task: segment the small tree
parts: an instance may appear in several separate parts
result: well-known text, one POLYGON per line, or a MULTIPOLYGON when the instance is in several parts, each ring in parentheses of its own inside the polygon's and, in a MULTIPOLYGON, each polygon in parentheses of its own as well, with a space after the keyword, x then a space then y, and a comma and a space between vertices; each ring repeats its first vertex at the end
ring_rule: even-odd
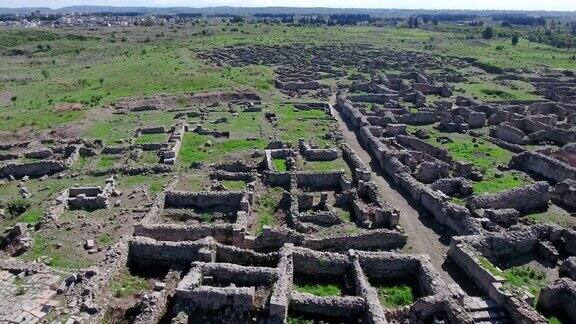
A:
POLYGON ((492 27, 488 26, 489 27, 486 27, 482 33, 482 37, 485 39, 492 39, 494 36, 494 31, 492 27))
POLYGON ((99 78, 100 88, 102 88, 104 80, 104 78, 102 77, 99 78))
POLYGON ((511 39, 512 45, 517 45, 519 41, 519 38, 517 34, 514 34, 511 39))
POLYGON ((16 107, 17 96, 12 96, 10 99, 12 102, 15 108, 15 105, 16 107))

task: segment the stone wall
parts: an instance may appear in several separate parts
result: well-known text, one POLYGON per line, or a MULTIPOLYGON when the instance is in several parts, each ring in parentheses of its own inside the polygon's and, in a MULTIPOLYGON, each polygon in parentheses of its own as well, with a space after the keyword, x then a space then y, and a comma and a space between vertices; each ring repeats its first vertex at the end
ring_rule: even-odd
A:
POLYGON ((287 81, 289 82, 284 82, 278 79, 276 81, 275 79, 275 84, 278 89, 293 91, 302 90, 317 90, 322 88, 322 86, 319 82, 315 81, 301 82, 295 82, 287 81))
MULTIPOLYGON (((450 203, 447 196, 434 190, 415 179, 408 167, 402 164, 398 158, 399 152, 383 143, 379 138, 373 135, 366 123, 362 121, 364 117, 344 96, 338 96, 336 108, 340 110, 344 118, 349 118, 360 140, 368 147, 370 152, 379 162, 381 167, 393 180, 399 187, 408 193, 414 201, 422 204, 435 218, 438 222, 447 226, 456 232, 462 234, 472 234, 482 229, 479 220, 472 218, 469 211, 464 207, 450 203)), ((418 150, 426 151, 430 155, 441 160, 452 161, 447 151, 440 150, 414 137, 406 136, 396 136, 404 144, 418 150)))
POLYGON ((568 278, 560 278, 541 290, 538 299, 538 305, 548 311, 564 313, 565 315, 569 316, 571 320, 576 322, 576 282, 568 278))
POLYGON ((11 176, 17 178, 21 178, 27 176, 34 178, 41 177, 47 175, 52 175, 63 171, 68 169, 68 165, 64 161, 48 160, 39 161, 23 163, 14 162, 0 167, 0 178, 5 177, 11 176))
POLYGON ((536 173, 548 179, 556 181, 562 181, 566 179, 571 179, 576 180, 576 168, 570 166, 554 158, 535 152, 524 152, 512 158, 510 164, 512 167, 527 171, 536 173))
POLYGON ((343 153, 343 159, 348 165, 352 172, 353 179, 356 183, 360 180, 365 181, 369 181, 371 177, 371 172, 370 170, 359 157, 356 153, 348 144, 345 143, 341 145, 341 149, 343 153))
POLYGON ((183 241, 195 241, 210 236, 217 240, 216 241, 227 244, 231 244, 236 243, 241 245, 244 238, 244 233, 243 229, 238 229, 235 224, 217 224, 195 225, 163 224, 136 224, 134 227, 134 235, 138 236, 151 238, 155 240, 162 241, 178 242, 183 241))
POLYGON ((153 239, 145 237, 135 237, 129 243, 129 259, 128 261, 130 266, 144 269, 152 267, 171 267, 169 268, 181 267, 186 268, 194 261, 199 260, 199 251, 207 244, 207 240, 174 242, 168 241, 157 241, 153 239))
POLYGON ((313 238, 290 229, 273 229, 265 226, 261 235, 256 238, 254 248, 259 251, 273 251, 279 249, 284 243, 291 243, 295 245, 317 250, 332 251, 346 251, 349 249, 372 250, 389 250, 402 247, 406 244, 407 236, 403 233, 396 230, 377 229, 350 235, 337 236, 326 238, 313 238))
POLYGON ((496 138, 509 143, 515 144, 522 145, 526 143, 525 134, 524 132, 508 123, 504 123, 495 127, 490 130, 490 135, 496 138))
POLYGON ((306 294, 293 292, 290 301, 290 309, 297 312, 300 312, 316 316, 329 317, 334 317, 346 319, 355 319, 362 316, 365 311, 365 306, 363 298, 354 296, 338 297, 320 297, 309 294, 306 294))
POLYGON ((165 208, 205 208, 223 206, 237 207, 239 210, 248 212, 250 211, 248 193, 242 192, 235 192, 231 191, 223 192, 195 192, 173 191, 165 191, 165 208), (248 207, 243 205, 248 204, 248 207))
POLYGON ((546 182, 537 182, 537 183, 503 191, 497 193, 474 196, 467 200, 467 206, 472 210, 492 208, 490 209, 503 209, 512 208, 524 213, 546 207, 548 205, 550 198, 549 184, 546 182))
POLYGON ((514 322, 523 323, 539 323, 543 324, 547 322, 543 316, 530 306, 531 301, 530 297, 525 300, 516 295, 505 290, 503 286, 504 278, 498 275, 492 273, 482 265, 481 256, 480 253, 467 243, 457 239, 453 239, 450 246, 449 255, 474 282, 477 285, 492 299, 499 305, 507 310, 514 322))
POLYGON ((308 161, 330 161, 334 160, 338 158, 338 151, 332 148, 330 149, 323 149, 313 148, 303 139, 299 140, 300 151, 301 155, 308 161))

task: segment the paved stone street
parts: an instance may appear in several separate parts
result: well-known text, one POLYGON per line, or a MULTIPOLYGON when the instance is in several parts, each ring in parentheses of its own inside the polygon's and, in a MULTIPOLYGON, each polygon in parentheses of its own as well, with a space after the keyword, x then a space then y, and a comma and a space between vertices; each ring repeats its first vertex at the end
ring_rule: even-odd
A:
POLYGON ((7 271, 0 270, 0 323, 37 323, 49 312, 52 307, 57 306, 58 302, 52 299, 57 294, 54 288, 58 284, 59 276, 45 273, 39 273, 27 276, 22 278, 7 271))

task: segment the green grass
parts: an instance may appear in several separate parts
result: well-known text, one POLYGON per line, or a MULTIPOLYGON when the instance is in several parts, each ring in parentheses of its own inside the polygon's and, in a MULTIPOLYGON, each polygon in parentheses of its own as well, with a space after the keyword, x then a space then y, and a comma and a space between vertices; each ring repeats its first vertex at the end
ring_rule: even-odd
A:
POLYGON ((177 163, 184 166, 189 166, 193 163, 202 162, 214 162, 223 158, 229 154, 239 152, 247 152, 253 149, 263 149, 266 145, 266 141, 259 139, 255 140, 239 139, 216 139, 210 136, 200 135, 192 133, 185 133, 183 139, 177 163), (208 147, 205 146, 208 140, 212 142, 212 146, 208 147))
POLYGON ((35 208, 31 208, 33 209, 28 210, 23 214, 18 217, 18 221, 20 222, 24 222, 32 225, 36 224, 41 220, 43 215, 43 211, 35 208))
MULTIPOLYGON (((521 40, 517 46, 511 46, 508 39, 481 40, 467 39, 463 27, 449 29, 427 30, 399 28, 381 28, 369 26, 339 27, 292 27, 284 25, 255 26, 248 24, 237 26, 238 31, 217 26, 206 27, 200 24, 169 32, 169 37, 152 38, 150 43, 137 42, 139 29, 126 29, 127 42, 112 41, 112 34, 104 33, 99 37, 79 37, 54 30, 7 29, 0 36, 0 43, 6 51, 16 48, 31 53, 25 59, 22 55, 4 56, 0 64, 0 74, 7 78, 2 87, 18 97, 15 108, 1 110, 0 115, 0 130, 14 130, 24 127, 44 129, 78 120, 90 114, 89 110, 112 103, 123 97, 145 96, 160 92, 183 93, 209 90, 246 88, 264 92, 273 91, 273 68, 265 66, 225 67, 213 66, 197 57, 197 51, 217 47, 257 44, 264 45, 284 45, 296 43, 315 45, 340 43, 345 45, 370 44, 377 48, 386 47, 399 51, 414 50, 442 56, 472 58, 479 61, 478 65, 495 67, 499 69, 518 68, 539 69, 545 67, 557 69, 576 69, 576 62, 571 51, 521 40), (54 107, 59 103, 83 103, 85 110, 58 112, 54 107), (36 51, 37 45, 50 45, 50 50, 36 51), (207 28, 211 30, 211 35, 203 36, 198 32, 207 28)), ((476 89, 470 93, 497 99, 525 99, 533 96, 527 88, 512 82, 504 84, 492 82, 490 86, 479 88, 485 83, 469 83, 476 89)), ((307 133, 321 138, 323 127, 311 128, 307 125, 291 125, 298 133, 294 135, 284 134, 282 140, 296 140, 307 133)))
POLYGON ((532 294, 537 297, 540 291, 547 283, 547 279, 545 273, 541 271, 533 269, 527 266, 517 266, 503 271, 503 277, 506 279, 505 286, 528 290, 532 294))
POLYGON ((257 235, 261 234, 264 226, 272 226, 276 225, 277 221, 275 218, 275 214, 278 207, 282 199, 283 195, 283 188, 270 188, 265 190, 255 202, 254 210, 258 216, 255 231, 257 235))
POLYGON ((118 161, 118 157, 117 156, 109 155, 101 155, 97 163, 97 167, 102 169, 106 169, 114 166, 117 161, 118 161))
POLYGON ((105 233, 102 233, 98 238, 98 242, 103 246, 107 247, 108 246, 112 243, 112 238, 109 234, 105 233))
MULTIPOLYGON (((507 165, 514 154, 491 143, 484 139, 478 137, 474 142, 472 137, 466 134, 442 133, 431 127, 425 127, 431 134, 430 139, 426 140, 430 144, 447 149, 455 161, 470 163, 475 167, 483 171, 484 175, 482 180, 473 183, 473 193, 476 195, 488 193, 493 193, 515 188, 531 183, 532 179, 523 173, 516 171, 501 171, 501 177, 496 177, 497 167, 507 165), (439 137, 447 137, 452 141, 447 143, 442 143, 438 141, 439 137)), ((416 127, 412 127, 410 131, 414 131, 416 127)))
POLYGON ((300 284, 294 283, 294 290, 298 292, 304 293, 308 293, 313 295, 322 297, 337 296, 341 296, 342 292, 340 286, 335 284, 300 284))
POLYGON ((452 142, 441 145, 442 146, 449 150, 454 159, 458 161, 470 162, 476 167, 482 170, 486 170, 502 164, 507 164, 512 157, 511 153, 493 144, 480 140, 475 143, 470 139, 457 139, 452 142))
POLYGON ((40 29, 24 29, 8 28, 3 30, 0 34, 0 44, 2 48, 8 48, 17 46, 32 42, 50 42, 56 40, 61 37, 60 34, 47 30, 40 29))
POLYGON ((209 224, 211 224, 215 222, 215 218, 213 214, 205 213, 201 215, 201 219, 202 223, 209 224))
POLYGON ((163 190, 163 185, 168 181, 165 177, 154 175, 153 176, 147 175, 136 175, 134 176, 120 176, 117 181, 118 187, 122 190, 126 189, 133 188, 139 185, 145 185, 148 189, 151 194, 157 194, 163 190))
POLYGON ((225 181, 222 181, 223 186, 229 190, 236 191, 240 191, 245 190, 247 186, 245 182, 243 181, 236 181, 229 180, 225 181))
POLYGON ((112 293, 114 297, 119 298, 127 297, 148 290, 150 287, 148 282, 146 279, 136 276, 130 274, 126 272, 122 272, 119 276, 113 279, 110 284, 110 288, 112 293))
POLYGON ((288 168, 287 167, 287 160, 284 158, 276 158, 272 160, 276 169, 276 171, 281 172, 286 172, 288 168))
POLYGON ((524 175, 519 172, 504 172, 500 178, 495 177, 493 170, 487 170, 482 181, 476 182, 473 183, 473 190, 474 194, 478 195, 488 193, 493 193, 515 188, 525 185, 531 182, 531 179, 524 175))
POLYGON ((415 298, 411 287, 401 284, 403 285, 399 285, 387 287, 386 286, 378 287, 377 291, 381 304, 389 308, 395 308, 410 305, 414 302, 415 298))
POLYGON ((159 143, 163 143, 167 142, 168 138, 168 134, 162 133, 158 133, 154 134, 142 134, 138 137, 136 139, 136 144, 142 144, 159 143))
POLYGON ((64 238, 58 241, 51 238, 47 238, 41 235, 35 235, 33 241, 33 245, 31 250, 22 255, 22 258, 29 261, 35 260, 41 257, 46 257, 50 258, 49 265, 56 268, 69 269, 82 269, 91 266, 93 262, 85 257, 85 256, 73 250, 70 236, 68 236, 68 242, 66 242, 64 238), (58 249, 54 244, 58 242, 63 245, 58 249))
POLYGON ((547 211, 539 213, 527 215, 526 218, 535 222, 542 223, 546 223, 559 225, 564 228, 570 228, 576 225, 576 219, 567 212, 553 211, 547 211))
POLYGON ((549 318, 548 321, 549 324, 562 324, 564 323, 557 318, 553 316, 549 318))
POLYGON ((538 100, 542 97, 531 93, 535 89, 529 84, 525 84, 520 81, 516 81, 516 83, 509 86, 500 84, 493 83, 488 80, 477 80, 483 83, 467 83, 459 84, 458 89, 464 91, 455 91, 458 93, 465 94, 479 99, 483 101, 500 101, 523 100, 538 100))
POLYGON ((311 171, 322 172, 326 171, 345 170, 343 171, 350 170, 346 163, 343 159, 337 159, 332 161, 308 161, 303 164, 303 170, 307 171, 311 171))
POLYGON ((287 317, 286 322, 288 324, 315 324, 316 322, 315 320, 307 318, 300 316, 290 315, 290 312, 287 317))
POLYGON ((284 130, 281 134, 281 138, 283 141, 290 142, 297 144, 300 138, 315 140, 320 146, 325 147, 330 143, 323 137, 330 129, 330 125, 332 125, 332 121, 328 115, 323 111, 319 110, 295 110, 293 105, 276 104, 274 111, 278 117, 278 124, 281 129, 284 130))
POLYGON ((352 214, 352 212, 348 210, 344 210, 339 208, 335 208, 337 212, 340 219, 345 222, 351 222, 352 214))
POLYGON ((502 275, 502 271, 486 258, 484 257, 480 257, 479 259, 479 263, 481 266, 483 268, 493 275, 496 276, 500 276, 502 275))

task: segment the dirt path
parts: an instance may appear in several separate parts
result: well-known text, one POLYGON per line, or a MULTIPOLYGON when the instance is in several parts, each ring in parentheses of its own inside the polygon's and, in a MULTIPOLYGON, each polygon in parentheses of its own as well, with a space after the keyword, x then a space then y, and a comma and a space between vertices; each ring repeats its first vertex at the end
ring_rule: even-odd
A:
POLYGON ((331 103, 331 110, 336 119, 341 132, 348 144, 359 156, 362 161, 372 169, 372 178, 378 186, 382 196, 386 202, 400 212, 400 224, 405 230, 408 236, 408 243, 405 249, 408 253, 429 255, 431 261, 434 266, 441 274, 446 283, 451 284, 456 284, 456 281, 461 282, 457 275, 457 271, 451 271, 453 266, 451 262, 446 262, 446 257, 449 246, 450 237, 447 235, 442 235, 441 228, 430 218, 426 216, 426 211, 419 211, 406 200, 401 193, 392 187, 390 182, 382 172, 377 162, 373 160, 371 156, 359 142, 355 134, 342 119, 338 112, 333 108, 331 103))

